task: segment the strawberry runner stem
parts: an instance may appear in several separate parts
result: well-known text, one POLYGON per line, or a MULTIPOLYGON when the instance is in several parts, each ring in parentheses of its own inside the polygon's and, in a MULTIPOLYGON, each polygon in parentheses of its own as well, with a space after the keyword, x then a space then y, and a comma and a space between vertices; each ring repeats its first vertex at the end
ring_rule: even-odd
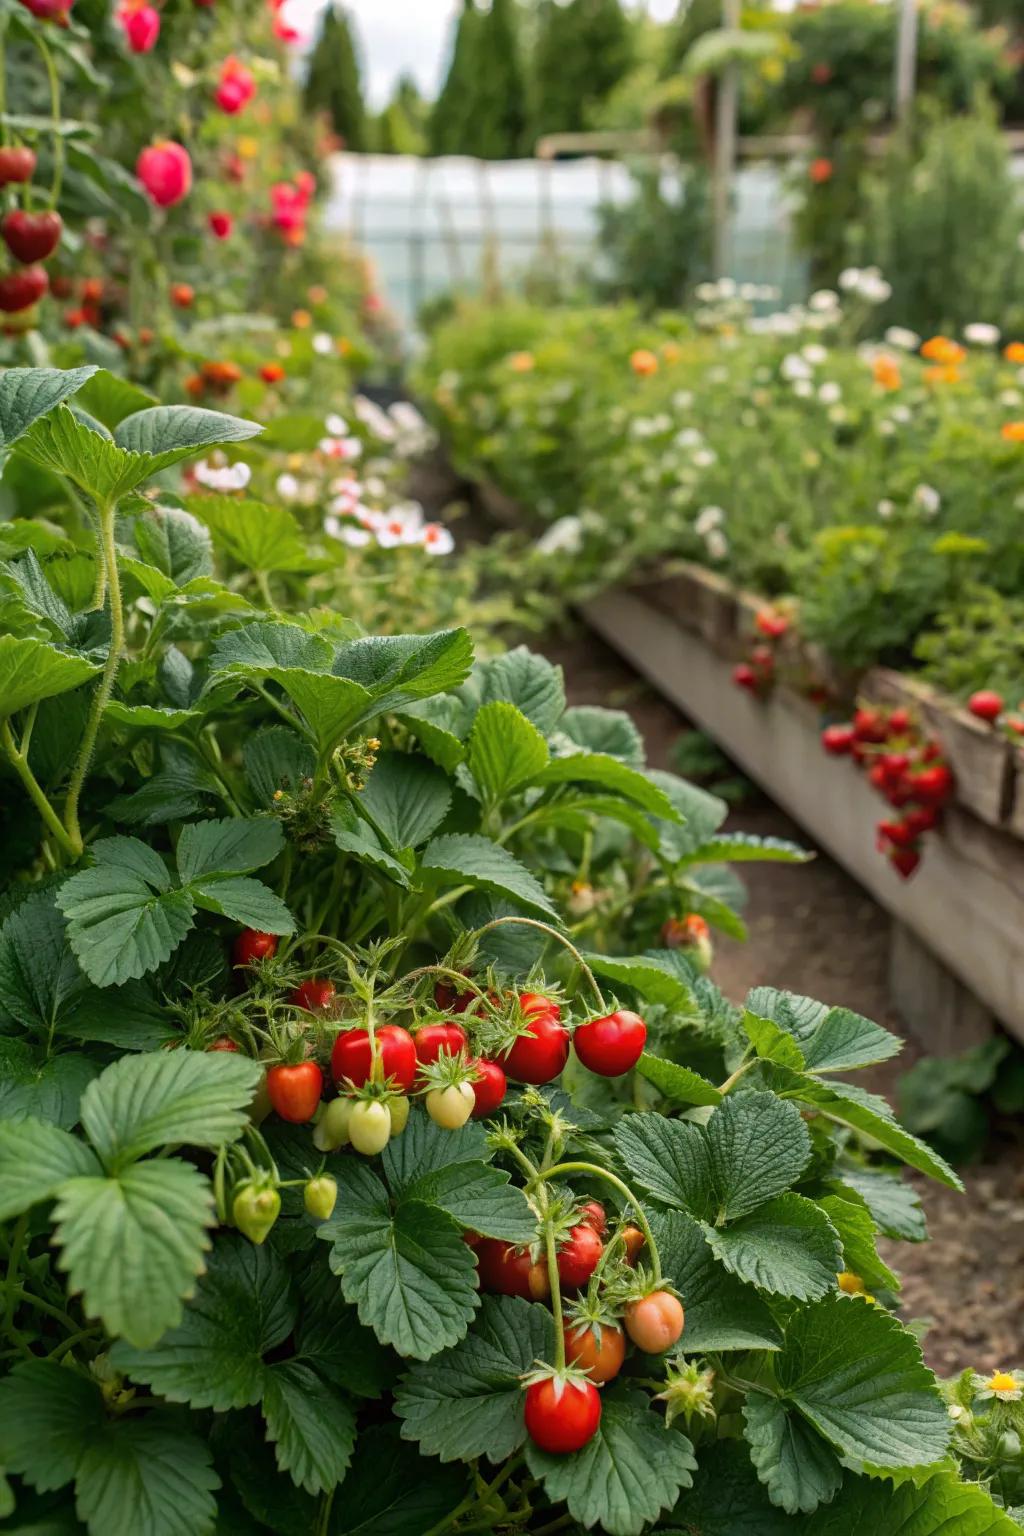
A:
POLYGON ((95 692, 83 735, 82 742, 69 783, 64 810, 64 824, 75 856, 80 856, 84 848, 79 817, 79 801, 95 748, 103 715, 111 698, 124 647, 125 635, 123 609, 117 557, 115 527, 116 503, 110 502, 100 507, 99 512, 101 560, 106 570, 111 622, 110 646, 98 688, 95 692))
POLYGON ((492 920, 477 930, 474 936, 478 939, 488 932, 509 924, 525 926, 542 932, 564 946, 573 956, 577 965, 589 984, 601 1010, 606 1007, 605 999, 593 972, 577 948, 565 936, 552 926, 535 919, 511 915, 492 920))
POLYGON ((662 1276, 660 1257, 652 1231, 638 1199, 626 1184, 615 1175, 594 1164, 581 1161, 560 1163, 538 1174, 536 1182, 540 1183, 556 1176, 580 1173, 605 1180, 624 1196, 636 1215, 637 1223, 643 1232, 650 1254, 654 1282, 660 1283, 662 1276))

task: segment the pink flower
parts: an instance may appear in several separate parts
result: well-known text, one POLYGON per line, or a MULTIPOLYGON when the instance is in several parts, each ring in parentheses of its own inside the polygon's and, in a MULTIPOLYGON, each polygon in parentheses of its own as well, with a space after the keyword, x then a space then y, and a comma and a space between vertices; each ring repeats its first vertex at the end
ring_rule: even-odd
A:
POLYGON ((188 195, 192 184, 192 166, 188 151, 178 142, 162 139, 142 150, 136 162, 136 175, 153 203, 160 207, 169 207, 179 202, 188 195))
POLYGON ((155 45, 160 34, 161 20, 159 11, 150 4, 134 4, 125 6, 117 13, 129 47, 132 52, 139 54, 151 51, 155 45))

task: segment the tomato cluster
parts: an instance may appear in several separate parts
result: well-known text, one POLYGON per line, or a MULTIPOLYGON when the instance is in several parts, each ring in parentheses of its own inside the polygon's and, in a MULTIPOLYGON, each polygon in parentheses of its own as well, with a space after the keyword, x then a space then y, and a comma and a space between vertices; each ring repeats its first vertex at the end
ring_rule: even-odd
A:
POLYGON ((936 739, 926 737, 904 707, 887 710, 877 705, 858 706, 851 722, 826 726, 821 735, 823 749, 831 756, 849 756, 864 771, 872 788, 900 814, 880 820, 876 828, 878 848, 901 878, 909 879, 922 861, 922 837, 940 827, 943 809, 955 795, 955 778, 936 739))

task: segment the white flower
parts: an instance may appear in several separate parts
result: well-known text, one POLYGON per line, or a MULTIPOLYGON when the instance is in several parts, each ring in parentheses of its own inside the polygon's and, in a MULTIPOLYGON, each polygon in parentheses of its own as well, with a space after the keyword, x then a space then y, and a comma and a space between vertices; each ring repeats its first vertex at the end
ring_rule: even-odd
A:
POLYGON ((393 403, 388 409, 388 414, 395 425, 404 432, 429 431, 429 425, 424 417, 412 402, 404 400, 400 400, 393 403))
POLYGON ((696 448, 701 445, 703 441, 702 433, 696 428, 690 427, 681 430, 676 436, 674 440, 675 445, 682 449, 696 448))
POLYGON ((713 505, 703 507, 695 519, 694 528, 698 536, 705 538, 713 530, 719 527, 725 520, 726 514, 720 506, 713 505))
POLYGON ((370 543, 373 536, 370 531, 349 521, 345 521, 332 515, 328 515, 324 520, 324 529, 331 536, 351 547, 364 547, 370 543))
POLYGON ((912 419, 913 414, 910 407, 904 404, 896 404, 892 409, 890 414, 893 421, 902 424, 908 424, 912 419))
POLYGON ((811 378, 812 370, 805 358, 795 353, 790 353, 784 357, 780 366, 780 375, 787 380, 806 380, 811 378))
POLYGON ((908 328, 899 326, 890 326, 885 330, 884 339, 889 345, 908 352, 916 352, 922 342, 919 335, 908 328))
POLYGON ((838 287, 844 291, 852 291, 858 288, 862 275, 860 269, 852 266, 841 271, 838 278, 838 287))
POLYGON ((449 529, 437 523, 429 523, 424 526, 422 533, 422 541, 425 551, 432 555, 442 555, 450 553, 454 550, 455 544, 454 538, 449 529))
POLYGON ((920 509, 923 515, 930 518, 937 514, 941 506, 941 496, 935 488, 927 484, 922 483, 917 486, 913 493, 913 500, 920 509))
POLYGON ((896 509, 895 503, 889 499, 882 499, 877 504, 876 511, 879 518, 886 520, 890 519, 893 515, 896 509))
POLYGON ((314 352, 321 356, 331 355, 334 350, 334 345, 332 337, 328 334, 323 332, 317 332, 312 339, 312 345, 314 352))
POLYGON ((736 283, 732 278, 724 277, 718 280, 717 288, 719 296, 726 298, 731 298, 735 296, 736 292, 736 283))
POLYGON ((294 500, 298 499, 300 492, 299 482, 296 476, 290 473, 282 473, 277 478, 275 485, 276 492, 284 500, 294 500))
POLYGON ((840 401, 842 394, 840 385, 834 381, 828 381, 821 385, 818 392, 818 397, 823 404, 834 405, 840 401))
POLYGON ((694 398, 693 393, 687 390, 681 390, 674 393, 672 397, 672 404, 675 409, 681 411, 687 410, 692 406, 694 398))
POLYGON ((985 322, 973 322, 965 325, 963 333, 965 340, 972 345, 988 347, 993 347, 998 344, 1001 334, 999 327, 985 322))
POLYGON ((856 291, 859 296, 869 303, 876 305, 884 303, 891 297, 892 291, 891 285, 884 279, 877 268, 867 268, 862 271, 856 291))
POLYGON ((538 553, 546 555, 559 553, 578 554, 583 546, 583 523, 578 516, 568 515, 557 520, 539 538, 535 547, 538 553))
POLYGON ((701 469, 710 467, 717 462, 717 454, 709 448, 702 448, 693 453, 692 462, 694 466, 701 469))
POLYGON ((1021 403, 1022 397, 1021 393, 1015 389, 1006 389, 1000 393, 999 400, 1002 405, 1009 407, 1015 407, 1021 403))
POLYGON ((896 431, 896 425, 892 419, 884 418, 877 423, 877 429, 879 434, 886 437, 895 435, 896 431))
POLYGON ((718 295, 717 285, 712 282, 704 282, 697 284, 694 292, 697 299, 702 303, 714 302, 718 295))
POLYGON ((800 398, 810 398, 813 394, 813 385, 808 379, 797 379, 793 384, 793 393, 800 398))
POLYGON ((231 492, 245 489, 251 478, 251 468, 241 461, 231 465, 215 463, 213 459, 200 460, 194 467, 195 478, 203 485, 212 490, 220 492, 231 492))
POLYGON ((728 540, 720 528, 713 528, 707 535, 705 539, 705 548, 710 558, 714 560, 722 560, 727 556, 729 548, 728 540))
POLYGON ((839 307, 838 295, 831 289, 820 289, 811 294, 807 305, 813 312, 824 313, 834 311, 839 307))
POLYGON ((328 434, 335 437, 343 437, 348 434, 349 428, 346 420, 336 413, 331 413, 325 419, 324 425, 328 434))
POLYGON ((364 396, 359 395, 353 401, 353 411, 359 421, 380 441, 393 442, 397 434, 395 427, 388 415, 374 402, 364 396))
POLYGON ((820 365, 827 361, 829 355, 828 349, 819 343, 810 343, 801 348, 801 354, 804 359, 813 366, 820 365))

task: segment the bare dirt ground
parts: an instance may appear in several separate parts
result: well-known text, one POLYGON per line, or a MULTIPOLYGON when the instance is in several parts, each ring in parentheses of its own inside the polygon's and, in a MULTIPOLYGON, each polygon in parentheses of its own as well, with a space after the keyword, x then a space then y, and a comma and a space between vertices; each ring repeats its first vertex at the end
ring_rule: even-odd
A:
MULTIPOLYGON (((969 1366, 985 1371, 1024 1365, 1024 1153, 1019 1138, 992 1145, 983 1163, 961 1171, 967 1191, 962 1196, 914 1175, 926 1211, 931 1239, 926 1245, 885 1244, 887 1261, 903 1275, 904 1319, 930 1319, 924 1343, 925 1357, 940 1375, 951 1375, 969 1366)), ((825 854, 807 866, 747 865, 742 872, 750 892, 747 944, 718 940, 713 976, 728 996, 739 1000, 755 983, 775 986, 847 1006, 903 1034, 887 990, 888 922, 886 914, 825 854)), ((671 747, 689 723, 593 634, 576 631, 535 646, 564 666, 570 701, 628 709, 644 735, 651 766, 668 767, 671 747)), ((777 807, 757 796, 734 811, 729 824, 737 829, 809 843, 806 837, 777 807)), ((914 1057, 909 1047, 898 1060, 874 1071, 869 1087, 895 1100, 896 1081, 914 1057)))

